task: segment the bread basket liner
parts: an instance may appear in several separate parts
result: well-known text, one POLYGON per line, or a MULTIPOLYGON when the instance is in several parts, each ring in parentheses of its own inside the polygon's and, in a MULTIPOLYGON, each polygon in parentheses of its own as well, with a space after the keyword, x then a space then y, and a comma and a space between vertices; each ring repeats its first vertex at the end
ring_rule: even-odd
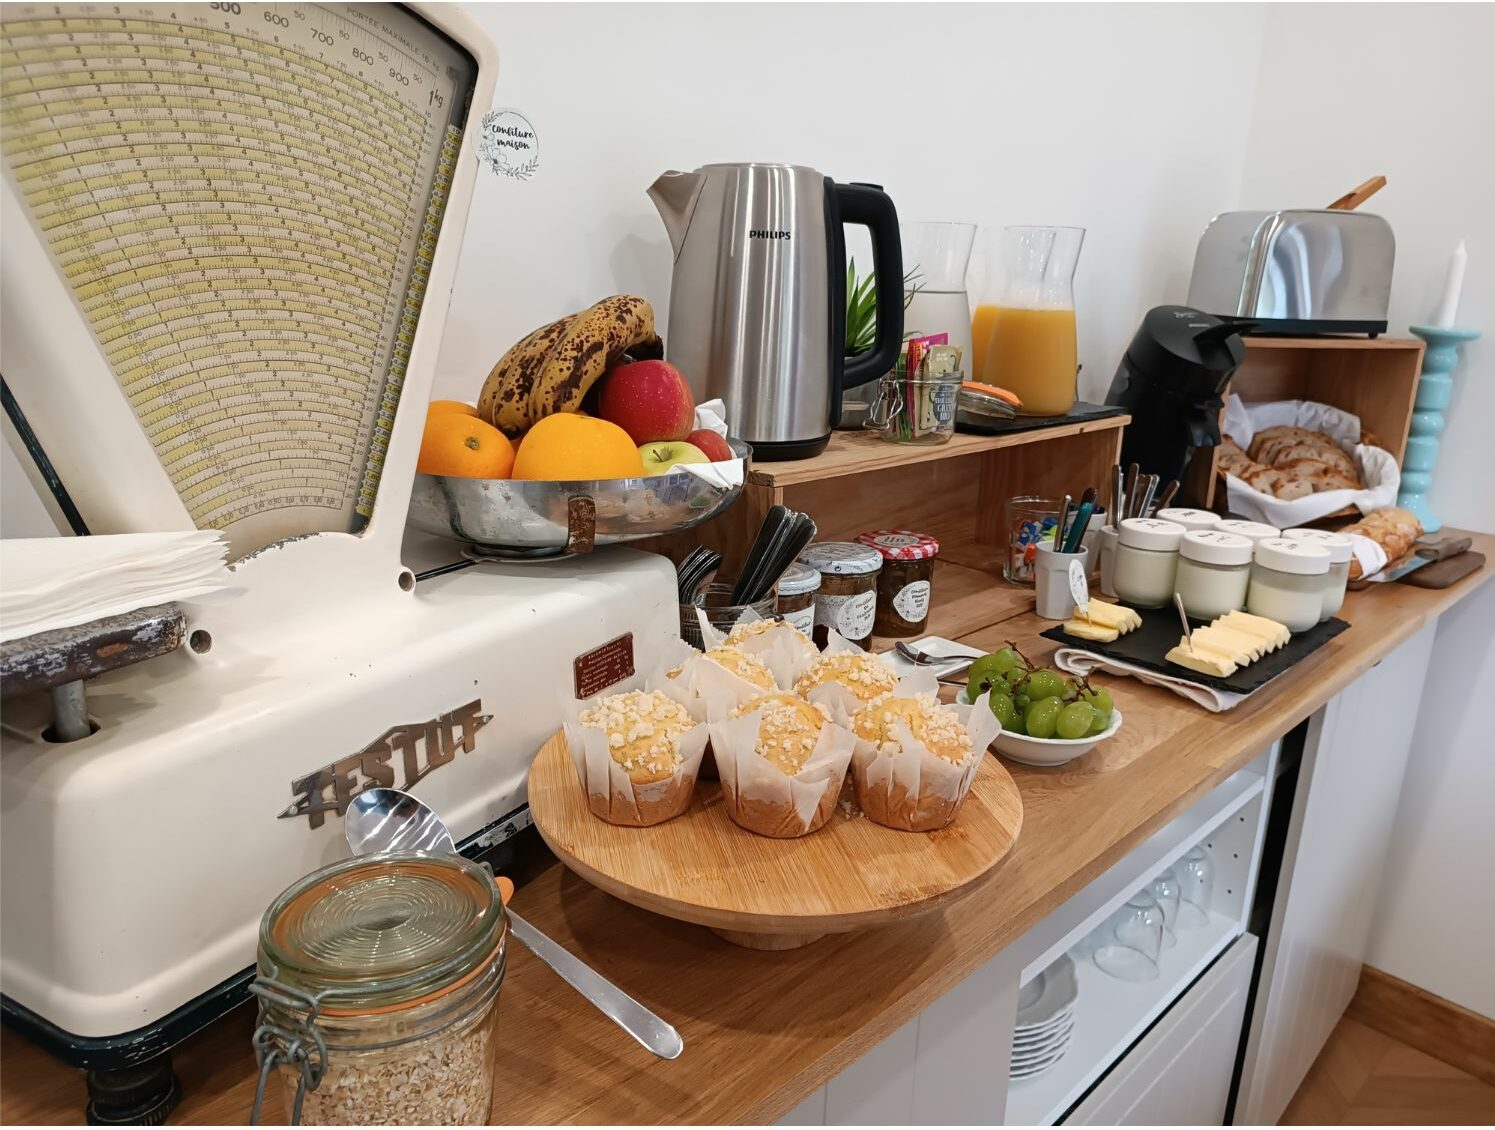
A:
POLYGON ((827 720, 822 727, 811 755, 799 773, 791 776, 757 752, 760 709, 740 717, 711 723, 709 730, 727 812, 734 822, 753 832, 780 839, 801 836, 820 828, 834 812, 857 738, 850 731, 827 720))
POLYGON ((1276 426, 1292 426, 1325 433, 1352 457, 1366 487, 1360 490, 1339 489, 1310 494, 1300 499, 1283 500, 1255 489, 1233 475, 1225 475, 1228 508, 1238 515, 1283 529, 1300 527, 1352 505, 1364 513, 1394 504, 1400 487, 1400 472, 1393 455, 1380 447, 1360 443, 1361 423, 1355 414, 1314 401, 1290 400, 1247 404, 1233 393, 1227 398, 1222 431, 1230 435, 1241 448, 1248 449, 1258 430, 1276 426))
MULTIPOLYGON (((790 624, 780 621, 777 627, 733 643, 739 649, 761 660, 770 669, 780 690, 791 690, 798 679, 820 655, 812 643, 808 648, 804 644, 805 636, 790 624)), ((703 642, 708 650, 726 641, 728 636, 706 622, 705 616, 698 611, 703 642)), ((737 620, 737 626, 750 624, 767 618, 750 610, 737 620)))
MULTIPOLYGON (((852 716, 868 704, 844 684, 837 681, 829 681, 812 688, 804 697, 810 702, 824 705, 830 710, 833 721, 842 726, 850 727, 852 716)), ((832 629, 828 633, 827 645, 822 654, 827 655, 850 651, 860 654, 886 667, 890 672, 897 673, 879 656, 871 655, 832 629)), ((939 688, 936 681, 935 692, 939 688)))
MULTIPOLYGON (((989 707, 989 690, 969 706, 943 705, 939 708, 954 712, 971 737, 972 751, 963 763, 954 763, 931 752, 900 719, 894 722, 894 735, 900 749, 892 754, 882 752, 877 744, 858 737, 851 764, 858 803, 871 819, 886 826, 911 831, 932 831, 951 823, 968 792, 991 740, 1001 731, 1001 725, 989 707)), ((892 695, 902 698, 934 693, 939 685, 933 673, 919 671, 900 680, 892 695)))
MULTIPOLYGON (((625 770, 612 758, 605 731, 582 723, 581 715, 619 689, 612 688, 583 702, 567 698, 563 703, 563 729, 581 786, 587 794, 589 811, 612 824, 641 827, 660 823, 682 813, 689 806, 708 737, 706 725, 699 723, 679 737, 680 761, 670 779, 636 786, 625 770)), ((665 659, 645 684, 652 690, 664 681, 664 672, 680 660, 679 652, 667 646, 665 659)), ((695 651, 681 641, 676 641, 688 651, 695 651)))

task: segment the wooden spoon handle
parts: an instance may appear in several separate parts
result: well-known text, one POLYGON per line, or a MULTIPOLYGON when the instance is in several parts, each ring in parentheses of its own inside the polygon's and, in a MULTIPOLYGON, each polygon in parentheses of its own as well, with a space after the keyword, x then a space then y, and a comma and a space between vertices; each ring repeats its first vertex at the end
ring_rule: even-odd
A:
POLYGON ((1387 178, 1383 175, 1378 175, 1369 179, 1328 205, 1329 210, 1354 210, 1387 184, 1387 178))

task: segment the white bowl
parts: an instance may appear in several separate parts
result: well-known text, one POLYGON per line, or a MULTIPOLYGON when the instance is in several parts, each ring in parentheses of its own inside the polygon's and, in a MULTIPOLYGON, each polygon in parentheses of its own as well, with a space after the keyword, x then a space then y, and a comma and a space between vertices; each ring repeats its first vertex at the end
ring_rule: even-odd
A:
MULTIPOLYGON (((1061 765, 1086 754, 1101 742, 1113 737, 1123 724, 1122 712, 1113 706, 1111 723, 1103 733, 1075 739, 1050 738, 1043 739, 1001 730, 991 742, 989 748, 1014 761, 1033 766, 1046 767, 1061 765)), ((957 703, 970 704, 966 690, 962 688, 957 697, 957 703)))

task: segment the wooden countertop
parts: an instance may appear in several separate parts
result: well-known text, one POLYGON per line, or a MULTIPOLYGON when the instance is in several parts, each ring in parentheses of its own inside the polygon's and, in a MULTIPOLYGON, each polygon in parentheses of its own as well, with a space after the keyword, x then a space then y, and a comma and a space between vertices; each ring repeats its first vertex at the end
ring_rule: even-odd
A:
MULTIPOLYGON (((1353 625, 1289 675, 1230 713, 1213 715, 1166 691, 1129 680, 1113 681, 1127 720, 1119 735, 1072 765, 1050 770, 1008 765, 1022 792, 1026 817, 1019 842, 986 882, 944 910, 909 922, 823 940, 796 951, 768 952, 738 948, 697 927, 650 915, 603 894, 557 866, 518 892, 515 909, 680 1028, 687 1050, 674 1063, 657 1060, 629 1041, 527 952, 515 946, 500 1003, 501 1048, 492 1117, 496 1123, 770 1122, 956 984, 1151 833, 1316 709, 1433 617, 1472 592, 1493 573, 1488 567, 1444 591, 1386 583, 1349 595, 1341 615, 1353 625)), ((181 1046, 174 1054, 185 1095, 172 1123, 246 1122, 253 1090, 252 1011, 246 1006, 181 1046)), ((84 1102, 83 1079, 7 1029, 0 1041, 0 1116, 8 1123, 81 1123, 84 1102)), ((1011 638, 1032 655, 1049 655, 1054 646, 1036 635, 1049 624, 1025 612, 971 631, 964 642, 989 648, 1011 638)), ((1475 535, 1475 550, 1495 555, 1495 536, 1475 535)), ((266 1113, 268 1122, 283 1117, 277 1101, 266 1113)), ((998 617, 1011 605, 994 599, 998 617)))

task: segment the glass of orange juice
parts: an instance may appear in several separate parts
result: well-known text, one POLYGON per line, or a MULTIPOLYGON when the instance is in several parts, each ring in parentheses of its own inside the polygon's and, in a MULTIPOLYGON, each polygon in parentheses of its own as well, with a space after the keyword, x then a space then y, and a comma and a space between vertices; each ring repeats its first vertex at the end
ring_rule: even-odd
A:
POLYGON ((1076 325, 1072 283, 1085 232, 1081 227, 1004 227, 988 252, 999 272, 999 282, 979 297, 972 314, 972 372, 975 379, 1013 391, 1022 401, 1021 415, 1061 416, 1072 408, 1076 396, 1077 362, 1076 325))

